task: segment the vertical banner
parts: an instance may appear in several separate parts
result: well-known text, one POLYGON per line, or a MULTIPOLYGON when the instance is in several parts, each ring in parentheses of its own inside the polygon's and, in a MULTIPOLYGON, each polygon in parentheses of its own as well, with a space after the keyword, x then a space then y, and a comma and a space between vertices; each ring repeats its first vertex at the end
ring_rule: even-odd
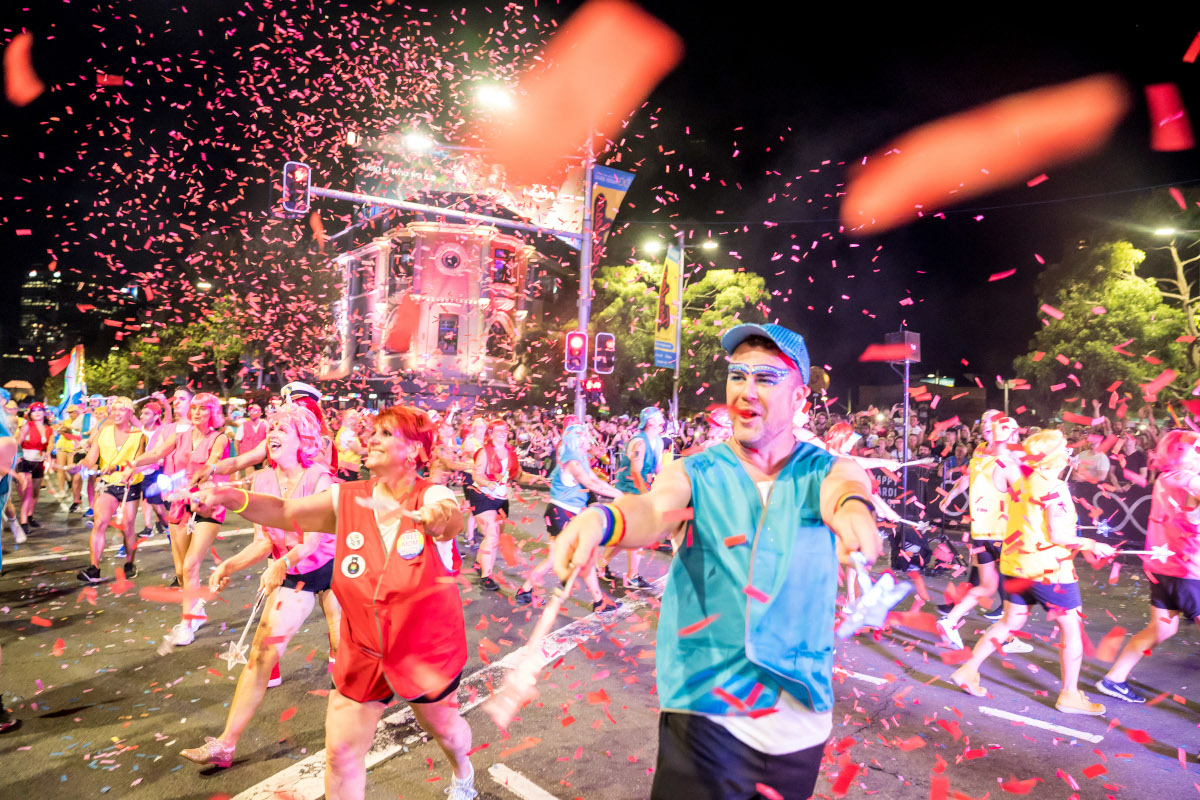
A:
POLYGON ((593 235, 593 265, 598 263, 603 255, 608 235, 625 196, 629 189, 634 177, 632 173, 607 167, 595 166, 592 171, 593 177, 591 192, 593 235))
POLYGON ((86 385, 83 367, 84 349, 82 344, 78 344, 72 349, 65 373, 62 400, 57 410, 59 418, 70 405, 80 403, 86 395, 86 385))
POLYGON ((681 316, 681 279, 682 249, 676 244, 672 244, 667 251, 657 309, 654 345, 655 367, 677 368, 679 356, 677 351, 678 327, 681 316))

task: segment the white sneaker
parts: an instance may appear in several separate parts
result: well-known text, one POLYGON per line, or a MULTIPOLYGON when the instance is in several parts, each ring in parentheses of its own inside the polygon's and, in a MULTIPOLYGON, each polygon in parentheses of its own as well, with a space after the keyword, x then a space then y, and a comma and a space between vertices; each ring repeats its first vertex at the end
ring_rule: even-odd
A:
POLYGON ((205 610, 205 600, 199 598, 193 608, 192 615, 197 618, 190 620, 191 628, 193 633, 199 630, 207 621, 207 616, 205 610))
POLYGON ((1003 644, 1001 649, 1003 653, 1010 654, 1019 654, 1032 652, 1034 648, 1022 639, 1014 637, 1003 644))
POLYGON ((950 623, 948 619, 940 619, 935 623, 941 635, 943 642, 949 645, 951 649, 958 650, 964 649, 964 644, 960 635, 953 624, 950 623))
POLYGON ((168 634, 165 640, 175 647, 185 646, 193 643, 195 638, 193 630, 191 626, 182 622, 175 625, 168 634))
POLYGON ((27 539, 26 535, 22 527, 16 518, 12 518, 10 523, 15 543, 20 544, 24 543, 27 539))
POLYGON ((451 775, 451 784, 448 788, 444 789, 444 794, 448 795, 448 800, 473 800, 478 797, 478 793, 474 787, 474 770, 467 779, 460 779, 451 775))

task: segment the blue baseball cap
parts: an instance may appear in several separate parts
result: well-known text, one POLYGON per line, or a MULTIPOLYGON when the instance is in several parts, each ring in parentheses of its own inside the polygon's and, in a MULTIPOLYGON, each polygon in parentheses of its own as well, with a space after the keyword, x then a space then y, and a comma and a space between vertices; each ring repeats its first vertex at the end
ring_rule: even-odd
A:
POLYGON ((785 356, 798 366, 805 385, 809 382, 811 369, 809 356, 804 338, 799 334, 778 324, 740 324, 728 330, 721 338, 721 346, 731 355, 741 343, 753 336, 761 336, 773 342, 785 356))

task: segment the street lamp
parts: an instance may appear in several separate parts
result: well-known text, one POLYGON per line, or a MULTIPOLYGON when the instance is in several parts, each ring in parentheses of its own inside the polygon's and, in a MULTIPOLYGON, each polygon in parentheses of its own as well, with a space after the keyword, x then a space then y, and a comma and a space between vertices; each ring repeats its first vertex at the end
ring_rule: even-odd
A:
MULTIPOLYGON (((685 254, 687 250, 702 249, 706 251, 714 251, 718 246, 714 240, 706 240, 698 244, 689 245, 685 244, 686 236, 685 231, 681 230, 675 234, 676 243, 680 250, 680 263, 681 281, 679 301, 679 317, 676 323, 675 364, 671 410, 672 418, 678 421, 678 401, 682 355, 681 350, 681 344, 683 317, 683 293, 686 288, 687 274, 685 254)), ((652 254, 661 253, 664 247, 663 242, 659 239, 646 240, 643 246, 644 250, 652 254)))
POLYGON ((405 148, 412 151, 421 153, 433 150, 435 143, 433 139, 421 133, 413 132, 404 136, 404 144, 405 148))
POLYGON ((475 94, 477 102, 483 107, 490 110, 507 111, 515 108, 515 102, 511 93, 504 85, 485 83, 478 87, 475 94))

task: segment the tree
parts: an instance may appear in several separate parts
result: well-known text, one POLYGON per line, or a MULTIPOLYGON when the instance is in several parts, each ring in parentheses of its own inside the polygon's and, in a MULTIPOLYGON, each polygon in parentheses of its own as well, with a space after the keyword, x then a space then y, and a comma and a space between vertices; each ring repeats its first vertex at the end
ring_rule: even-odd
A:
POLYGON ((1054 411, 1068 409, 1090 416, 1092 399, 1110 403, 1110 389, 1118 393, 1117 401, 1138 408, 1145 402, 1144 388, 1169 369, 1182 376, 1159 391, 1158 399, 1170 399, 1182 395, 1188 387, 1185 344, 1176 340, 1187 331, 1183 309, 1169 305, 1153 278, 1138 277, 1137 270, 1146 261, 1146 253, 1124 240, 1110 240, 1075 248, 1062 262, 1048 267, 1038 279, 1038 302, 1062 314, 1047 312, 1043 327, 1030 341, 1031 352, 1014 360, 1017 375, 1032 383, 1028 404, 1048 418, 1054 411))
MULTIPOLYGON (((604 378, 606 399, 615 412, 631 412, 648 405, 665 405, 671 395, 674 370, 655 367, 653 341, 664 264, 638 260, 632 264, 601 267, 596 278, 592 331, 609 331, 617 336, 617 357, 614 372, 604 378)), ((766 309, 760 300, 767 295, 765 282, 759 275, 731 269, 706 269, 700 275, 691 274, 683 293, 683 326, 681 338, 680 406, 700 409, 717 399, 722 399, 726 368, 719 337, 728 328, 740 323, 766 321, 766 309)))

